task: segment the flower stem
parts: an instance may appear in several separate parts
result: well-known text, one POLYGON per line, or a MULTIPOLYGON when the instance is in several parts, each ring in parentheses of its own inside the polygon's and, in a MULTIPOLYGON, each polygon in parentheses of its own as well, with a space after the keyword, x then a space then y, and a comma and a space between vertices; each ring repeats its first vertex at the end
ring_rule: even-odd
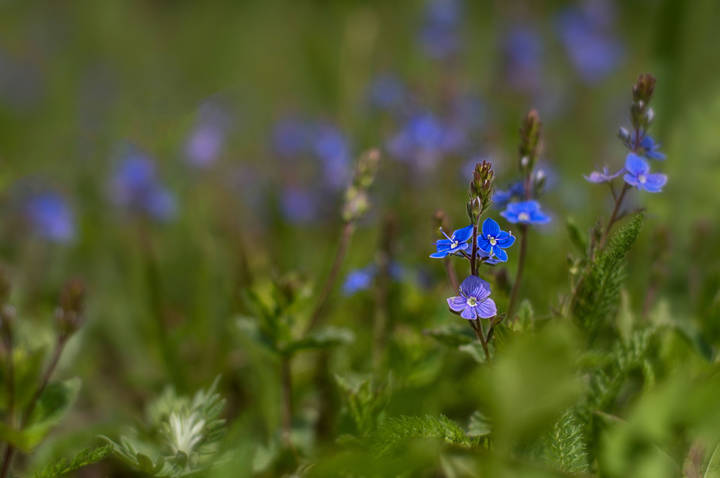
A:
MULTIPOLYGON (((65 335, 61 335, 58 340, 50 362, 42 377, 41 382, 30 400, 23 413, 21 418, 20 425, 21 429, 25 427, 41 396, 48 384, 51 377, 55 370, 64 349, 66 343, 69 336, 65 335)), ((2 467, 0 471, 0 478, 6 478, 9 471, 16 450, 12 445, 8 444, 4 455, 2 467)))
POLYGON ((527 225, 523 224, 520 227, 520 248, 516 275, 508 305, 507 316, 511 321, 514 320, 514 316, 513 316, 518 296, 519 289, 522 279, 526 254, 527 248, 527 225))
POLYGON ((628 184, 624 184, 624 186, 620 193, 615 199, 615 204, 611 216, 600 240, 599 247, 601 249, 604 247, 613 226, 617 222, 619 213, 625 196, 630 187, 628 184))
POLYGON ((289 356, 283 356, 281 360, 281 378, 283 405, 283 413, 282 417, 283 429, 283 438, 287 445, 291 448, 292 413, 292 386, 291 361, 289 356))
POLYGON ((335 283, 348 248, 353 231, 353 222, 345 222, 342 227, 339 244, 327 278, 320 293, 317 304, 310 317, 310 321, 305 331, 306 334, 316 327, 321 323, 328 299, 335 283))
POLYGON ((469 322, 482 346, 487 361, 490 361, 490 355, 487 340, 486 340, 482 329, 482 325, 480 324, 479 319, 474 320, 470 320, 469 322))

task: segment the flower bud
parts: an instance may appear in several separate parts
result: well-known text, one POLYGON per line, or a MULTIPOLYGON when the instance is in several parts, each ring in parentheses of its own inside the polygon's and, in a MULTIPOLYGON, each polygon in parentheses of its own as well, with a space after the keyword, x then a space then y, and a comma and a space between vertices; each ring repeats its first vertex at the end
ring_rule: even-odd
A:
POLYGON ((633 100, 637 103, 639 103, 641 107, 645 107, 651 100, 654 90, 656 79, 651 75, 646 73, 639 76, 633 88, 633 100))
POLYGON ((524 119, 520 132, 521 138, 519 150, 520 158, 520 167, 522 171, 527 171, 532 169, 539 153, 539 147, 541 128, 541 124, 537 110, 531 110, 524 119))
POLYGON ((624 127, 620 127, 618 131, 618 137, 624 142, 629 142, 630 140, 630 132, 625 128, 624 127))
POLYGON ((648 124, 651 123, 654 118, 654 111, 652 108, 648 108, 646 112, 646 121, 648 124))
POLYGON ((79 328, 82 323, 85 305, 85 285, 80 279, 74 279, 67 282, 60 296, 60 302, 56 314, 60 330, 62 335, 67 336, 71 335, 79 328))
POLYGON ((473 222, 490 206, 493 188, 494 173, 490 162, 484 160, 476 164, 473 173, 473 178, 470 184, 470 199, 468 203, 468 213, 472 222, 473 222))
POLYGON ((355 221, 364 215, 369 208, 370 203, 366 191, 373 183, 377 172, 380 155, 378 149, 371 149, 360 156, 356 163, 352 183, 345 192, 344 204, 342 211, 342 217, 345 222, 351 222, 355 221))

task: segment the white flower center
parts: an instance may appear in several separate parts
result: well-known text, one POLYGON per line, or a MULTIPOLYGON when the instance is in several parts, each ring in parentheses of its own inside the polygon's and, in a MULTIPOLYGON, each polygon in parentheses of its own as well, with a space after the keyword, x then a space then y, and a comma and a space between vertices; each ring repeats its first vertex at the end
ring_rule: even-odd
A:
POLYGON ((452 241, 451 244, 451 249, 457 248, 459 244, 458 241, 452 241))
POLYGON ((492 246, 496 245, 497 243, 497 242, 496 238, 490 235, 488 235, 488 240, 492 246))
POLYGON ((646 183, 647 178, 646 177, 646 176, 642 174, 638 176, 638 181, 642 184, 646 183))
POLYGON ((467 298, 467 305, 471 307, 475 307, 477 305, 477 301, 474 297, 471 297, 467 298))
POLYGON ((521 212, 520 214, 519 212, 518 219, 520 221, 529 221, 530 219, 530 218, 529 214, 525 212, 521 212))

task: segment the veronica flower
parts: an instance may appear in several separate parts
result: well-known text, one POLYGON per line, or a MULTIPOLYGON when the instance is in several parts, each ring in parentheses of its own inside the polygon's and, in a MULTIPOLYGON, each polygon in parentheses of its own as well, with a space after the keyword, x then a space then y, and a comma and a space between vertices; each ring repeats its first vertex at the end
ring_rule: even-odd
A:
POLYGON ((667 175, 659 173, 650 173, 650 168, 648 163, 635 153, 628 153, 626 158, 625 169, 626 173, 623 178, 628 185, 653 193, 661 192, 663 187, 667 181, 667 175))
POLYGON ((197 121, 186 142, 184 150, 186 158, 191 165, 201 167, 208 166, 216 160, 224 147, 229 121, 228 115, 219 105, 209 102, 200 107, 197 121))
POLYGON ((136 213, 144 214, 158 220, 169 220, 175 215, 176 211, 175 197, 157 178, 154 161, 136 149, 132 148, 125 157, 117 166, 113 174, 110 185, 112 198, 117 205, 122 206, 136 213))
POLYGON ((477 237, 478 246, 481 250, 491 256, 493 255, 501 262, 507 261, 508 257, 504 249, 511 247, 516 239, 508 232, 501 230, 499 224, 491 218, 487 218, 483 223, 482 228, 482 234, 477 237))
POLYGON ((659 160, 666 160, 666 155, 659 151, 660 144, 655 142, 651 136, 645 135, 642 139, 640 143, 640 148, 641 146, 643 156, 644 156, 650 159, 659 160))
POLYGON ((375 77, 368 88, 368 100, 371 106, 380 110, 389 111, 395 111, 401 108, 405 100, 406 93, 404 86, 398 78, 391 74, 385 73, 375 77))
POLYGON ((310 141, 310 133, 309 128, 306 122, 299 118, 287 117, 277 122, 273 128, 272 137, 272 145, 275 152, 280 156, 286 158, 291 158, 308 152, 310 141))
POLYGON ((544 224, 550 222, 550 217, 541 211, 539 203, 534 200, 525 201, 509 203, 506 210, 500 213, 511 223, 530 224, 544 224))
POLYGON ((64 198, 58 194, 51 192, 45 192, 31 196, 27 201, 25 205, 25 214, 33 230, 37 235, 54 242, 68 242, 74 237, 75 231, 74 217, 72 211, 64 198))
POLYGON ((608 2, 586 2, 582 8, 573 7, 564 11, 559 17, 558 24, 560 35, 571 62, 584 81, 593 83, 603 79, 617 67, 622 57, 622 46, 612 33, 612 13, 608 2))
POLYGON ((459 290, 460 295, 446 299, 451 312, 459 313, 462 318, 469 320, 475 320, 478 318, 488 319, 494 317, 497 313, 496 303, 490 298, 491 292, 489 283, 476 276, 472 275, 466 278, 461 284, 459 290))
POLYGON ((474 226, 470 225, 454 231, 450 237, 441 230, 446 239, 441 239, 436 242, 436 252, 430 255, 431 258, 443 258, 451 254, 456 254, 466 250, 471 246, 468 243, 472 236, 474 226))
POLYGON ((430 0, 426 3, 424 24, 420 32, 420 42, 427 55, 436 59, 443 59, 456 53, 460 48, 461 44, 459 32, 459 28, 462 15, 462 8, 459 0, 430 0))
POLYGON ((465 143, 465 132, 456 125, 451 125, 441 120, 431 113, 420 113, 411 117, 398 133, 391 137, 387 145, 388 152, 401 160, 414 162, 422 168, 428 168, 434 166, 439 159, 445 154, 459 150, 465 143))
POLYGON ((318 204, 317 198, 310 191, 297 187, 291 186, 284 189, 281 199, 281 210, 284 216, 289 222, 298 224, 310 222, 317 217, 318 204))
POLYGON ((603 169, 601 172, 595 171, 591 172, 589 176, 584 176, 586 180, 592 183, 599 183, 608 182, 612 180, 617 177, 624 172, 624 169, 621 169, 615 173, 610 173, 607 167, 603 167, 603 169))
POLYGON ((502 45, 504 64, 504 73, 507 83, 512 89, 523 92, 532 92, 538 88, 541 78, 543 45, 541 37, 534 29, 520 25, 510 28, 503 40, 502 45))
POLYGON ((509 186, 508 190, 495 190, 492 197, 492 202, 499 208, 503 208, 513 199, 519 198, 523 197, 525 193, 524 186, 522 181, 517 181, 509 186))
POLYGON ((352 271, 348 274, 342 287, 343 294, 347 296, 352 295, 362 290, 369 288, 374 278, 376 271, 375 265, 370 265, 370 266, 352 271))
POLYGON ((325 180, 332 188, 337 188, 346 186, 350 176, 351 157, 350 150, 346 137, 334 126, 329 124, 325 124, 317 127, 313 133, 312 142, 312 147, 313 153, 323 162, 325 180))

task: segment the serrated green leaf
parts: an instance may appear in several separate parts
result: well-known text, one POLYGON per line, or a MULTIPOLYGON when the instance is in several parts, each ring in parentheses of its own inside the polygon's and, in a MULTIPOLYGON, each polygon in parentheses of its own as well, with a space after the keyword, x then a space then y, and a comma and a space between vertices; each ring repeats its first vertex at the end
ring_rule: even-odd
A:
POLYGON ((112 452, 113 447, 107 443, 106 445, 94 448, 90 448, 83 450, 77 454, 71 459, 62 458, 46 466, 40 471, 34 474, 34 478, 54 478, 59 477, 71 472, 98 462, 102 460, 112 452))
POLYGON ((283 353, 289 354, 293 354, 301 350, 320 349, 332 347, 344 344, 351 343, 354 339, 354 334, 350 329, 331 326, 329 326, 316 330, 305 337, 299 340, 291 342, 282 349, 283 353))
POLYGON ((471 343, 475 338, 474 334, 470 328, 454 324, 452 325, 447 325, 424 331, 424 332, 446 346, 455 347, 471 343))
POLYGON ((475 411, 471 416, 469 422, 467 435, 471 437, 481 437, 489 435, 491 432, 491 428, 489 420, 483 413, 479 411, 475 411))

